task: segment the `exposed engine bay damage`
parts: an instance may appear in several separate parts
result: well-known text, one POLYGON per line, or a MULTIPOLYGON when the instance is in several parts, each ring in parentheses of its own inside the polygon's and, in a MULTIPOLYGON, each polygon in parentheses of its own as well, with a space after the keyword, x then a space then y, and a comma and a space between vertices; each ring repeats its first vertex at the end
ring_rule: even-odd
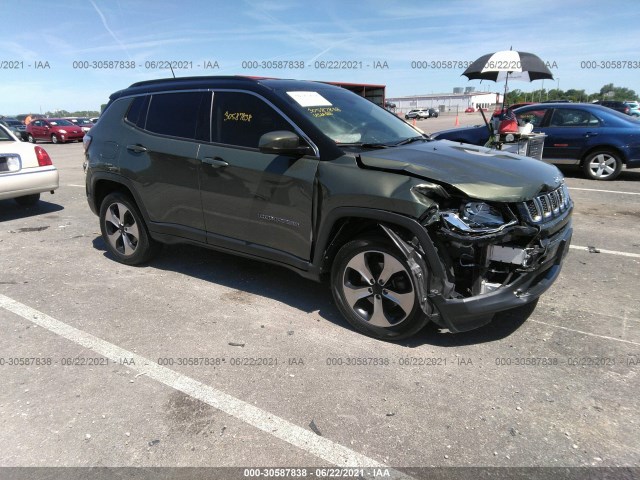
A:
POLYGON ((423 311, 438 323, 439 307, 451 301, 472 301, 499 291, 511 291, 512 297, 523 298, 530 294, 526 288, 520 289, 516 285, 526 284, 527 288, 544 278, 550 267, 559 263, 566 252, 571 232, 570 215, 573 205, 563 184, 555 191, 540 194, 527 202, 517 203, 490 203, 456 197, 440 198, 438 203, 426 210, 420 220, 432 243, 427 247, 436 252, 435 261, 440 263, 446 278, 436 278, 433 274, 433 256, 427 260, 424 249, 415 239, 408 240, 388 226, 380 225, 405 257, 411 267, 415 283, 423 286, 419 293, 423 311))

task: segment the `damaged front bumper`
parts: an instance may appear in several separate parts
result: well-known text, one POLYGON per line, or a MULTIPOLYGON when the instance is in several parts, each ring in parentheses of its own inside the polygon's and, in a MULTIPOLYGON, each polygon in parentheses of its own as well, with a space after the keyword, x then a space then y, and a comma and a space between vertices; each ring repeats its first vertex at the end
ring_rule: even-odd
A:
POLYGON ((497 313, 527 304, 535 300, 550 288, 560 273, 562 262, 568 251, 573 231, 570 220, 556 238, 546 246, 547 250, 544 256, 544 262, 538 266, 535 270, 518 273, 512 281, 489 292, 462 298, 447 298, 439 294, 430 295, 429 298, 438 313, 432 317, 435 322, 453 332, 461 332, 471 330, 482 326, 490 322, 497 313))
POLYGON ((550 288, 560 273, 562 262, 568 251, 573 231, 571 218, 572 204, 561 217, 540 226, 515 225, 502 231, 472 239, 448 230, 437 235, 418 236, 417 243, 406 242, 390 228, 382 226, 386 233, 400 249, 410 266, 422 310, 435 323, 455 333, 471 330, 489 323, 498 313, 531 303, 550 288), (451 251, 459 252, 452 256, 451 251))

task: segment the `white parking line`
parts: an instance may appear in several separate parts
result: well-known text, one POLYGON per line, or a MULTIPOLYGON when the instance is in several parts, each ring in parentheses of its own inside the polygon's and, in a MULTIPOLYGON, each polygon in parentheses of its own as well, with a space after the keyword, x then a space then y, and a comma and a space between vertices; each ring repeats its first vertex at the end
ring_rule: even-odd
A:
MULTIPOLYGON (((614 255, 630 257, 635 258, 640 258, 640 254, 634 253, 625 252, 608 250, 604 249, 597 248, 598 252, 596 253, 601 253, 614 255)), ((589 247, 574 245, 570 245, 570 249, 585 251, 589 251, 589 247)))
MULTIPOLYGON (((387 467, 383 464, 276 416, 270 413, 180 373, 159 365, 150 360, 55 319, 39 311, 18 302, 0 293, 0 307, 75 343, 117 362, 124 358, 132 358, 136 364, 128 367, 157 381, 205 403, 300 449, 337 466, 344 467, 381 468, 389 473, 391 479, 412 479, 412 477, 387 467)), ((371 472, 367 477, 373 478, 375 473, 371 472)))
POLYGON ((569 187, 570 192, 571 191, 576 190, 586 191, 603 192, 608 193, 623 194, 636 195, 640 195, 640 192, 633 192, 615 191, 609 190, 593 189, 583 188, 573 187, 569 187))
POLYGON ((640 343, 628 340, 621 339, 613 337, 602 335, 597 334, 574 329, 563 326, 552 324, 537 320, 533 319, 528 319, 528 321, 541 324, 548 326, 565 330, 589 336, 620 342, 627 343, 635 345, 640 346, 640 343))
POLYGON ((67 184, 68 187, 76 187, 83 188, 87 187, 85 185, 73 184, 67 184))

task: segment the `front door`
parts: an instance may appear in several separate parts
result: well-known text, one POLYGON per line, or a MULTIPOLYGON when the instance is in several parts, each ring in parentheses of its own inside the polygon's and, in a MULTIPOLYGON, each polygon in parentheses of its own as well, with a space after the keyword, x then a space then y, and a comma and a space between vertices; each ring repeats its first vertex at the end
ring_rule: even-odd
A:
POLYGON ((202 203, 205 225, 210 243, 251 252, 259 255, 259 250, 291 255, 307 261, 310 257, 311 243, 314 181, 318 166, 318 159, 310 156, 299 158, 287 156, 261 153, 258 149, 259 138, 265 133, 278 130, 295 130, 291 123, 263 99, 251 93, 223 91, 214 93, 212 113, 212 143, 201 145, 199 153, 202 203))
POLYGON ((539 130, 547 135, 544 146, 544 158, 552 162, 561 163, 576 163, 591 144, 597 140, 600 124, 599 120, 589 112, 585 110, 568 108, 555 108, 550 118, 547 126, 539 130))

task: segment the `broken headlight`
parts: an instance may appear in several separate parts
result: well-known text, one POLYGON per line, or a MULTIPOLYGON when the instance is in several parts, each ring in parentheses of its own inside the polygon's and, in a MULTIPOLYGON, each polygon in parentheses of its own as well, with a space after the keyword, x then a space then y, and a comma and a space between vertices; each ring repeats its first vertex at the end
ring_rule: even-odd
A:
POLYGON ((501 210, 496 207, 484 202, 476 202, 472 201, 464 204, 457 210, 442 211, 441 217, 448 227, 455 231, 466 233, 487 234, 499 232, 505 228, 517 223, 517 219, 512 215, 506 216, 501 210))

